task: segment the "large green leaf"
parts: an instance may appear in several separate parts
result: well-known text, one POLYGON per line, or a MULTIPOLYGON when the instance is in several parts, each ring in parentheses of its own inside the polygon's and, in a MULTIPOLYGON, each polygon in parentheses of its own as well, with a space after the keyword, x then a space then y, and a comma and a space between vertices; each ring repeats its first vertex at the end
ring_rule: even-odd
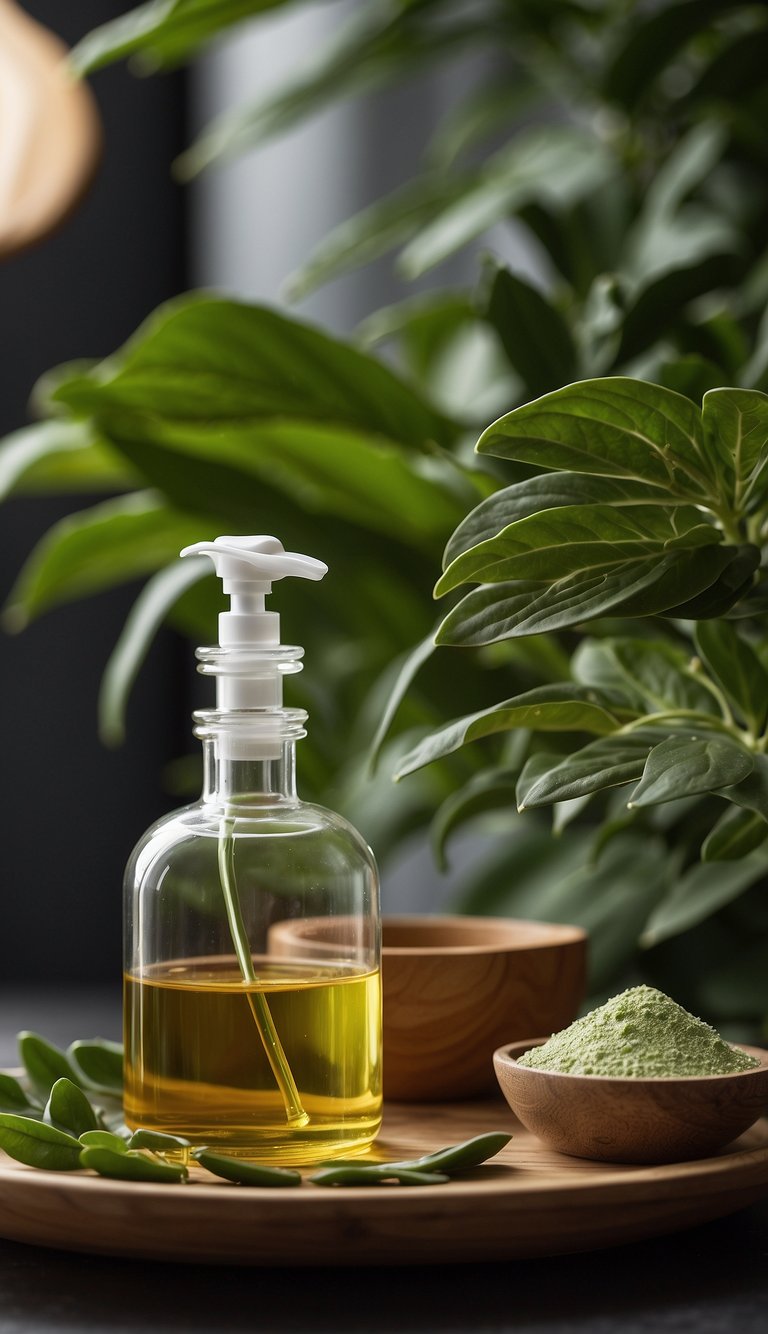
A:
POLYGON ((535 287, 508 269, 499 268, 493 277, 487 302, 487 318, 496 331, 511 365, 519 375, 530 394, 537 396, 572 380, 577 373, 577 350, 568 325, 558 309, 535 287))
POLYGON ((62 519, 50 529, 34 549, 12 589, 4 615, 5 622, 11 629, 21 629, 28 621, 53 605, 89 594, 154 571, 176 557, 182 547, 200 539, 216 537, 216 532, 198 516, 179 514, 169 509, 152 493, 136 493, 129 496, 107 501, 62 519))
POLYGON ((468 582, 495 583, 517 579, 556 580, 572 575, 615 571, 617 567, 658 560, 671 551, 717 545, 722 535, 692 506, 628 506, 621 508, 605 504, 567 506, 530 515, 457 557, 436 584, 436 597, 468 582))
POLYGON ((618 508, 644 504, 659 505, 658 489, 637 481, 564 472, 547 472, 521 481, 491 494, 471 511, 453 533, 445 549, 443 568, 447 567, 460 555, 499 533, 517 520, 545 510, 576 505, 610 505, 618 508))
POLYGON ((632 793, 628 804, 630 808, 655 805, 687 796, 697 795, 728 787, 746 778, 754 767, 753 757, 734 740, 724 737, 687 735, 683 736, 671 736, 650 751, 640 782, 632 793))
POLYGON ((223 29, 248 17, 286 5, 289 0, 151 0, 96 28, 81 41, 71 54, 71 61, 79 73, 88 73, 127 56, 138 54, 143 56, 149 68, 175 66, 223 29))
POLYGON ((395 775, 397 779, 458 749, 469 742, 499 732, 517 728, 532 728, 536 730, 560 732, 575 731, 605 735, 617 730, 619 722, 599 699, 595 691, 566 683, 540 687, 509 700, 455 721, 424 739, 402 759, 395 775))
POLYGON ((650 916, 641 943, 648 947, 686 931, 741 895, 751 886, 768 874, 768 855, 763 848, 737 862, 731 863, 716 862, 696 864, 677 881, 672 889, 650 916))
MULTIPOLYGON (((549 584, 522 580, 484 586, 471 592, 445 617, 436 635, 437 644, 480 645, 511 637, 568 628, 614 612, 634 616, 668 613, 682 616, 684 603, 705 589, 718 588, 718 581, 726 578, 730 568, 741 567, 746 558, 748 569, 754 570, 761 556, 757 548, 736 548, 710 545, 623 564, 612 569, 578 572, 549 584)), ((737 580, 737 589, 729 592, 726 607, 738 596, 741 583, 737 580)), ((711 614, 721 614, 722 608, 719 600, 711 614)))
POLYGON ((398 709, 419 671, 432 655, 435 649, 434 632, 430 634, 403 655, 397 663, 392 665, 396 673, 393 684, 371 745, 370 756, 371 769, 375 768, 381 749, 398 709))
POLYGON ((695 631, 696 647, 708 670, 755 736, 762 734, 768 715, 768 672, 755 651, 730 622, 722 620, 708 620, 698 624, 695 631))
POLYGON ((390 369, 351 346, 267 308, 193 293, 160 307, 117 355, 91 372, 60 384, 52 397, 79 412, 101 416, 115 411, 148 414, 164 421, 221 428, 239 423, 254 430, 257 422, 277 418, 355 429, 426 452, 433 442, 449 444, 456 433, 451 424, 432 409, 390 369))
POLYGON ((450 204, 407 245, 401 254, 400 267, 406 277, 413 279, 440 263, 501 220, 536 200, 556 209, 562 208, 587 195, 610 176, 614 166, 611 154, 597 139, 574 128, 559 126, 527 129, 519 132, 513 140, 485 163, 475 184, 471 185, 458 200, 450 204))
POLYGON ((478 451, 532 463, 539 467, 618 477, 628 477, 660 487, 664 498, 684 498, 697 502, 717 494, 716 477, 704 444, 700 412, 690 400, 660 386, 623 376, 578 382, 516 409, 489 427, 478 441, 478 451))
MULTIPOLYGON (((319 423, 276 419, 252 423, 233 421, 225 425, 170 422, 148 414, 134 417, 104 415, 101 427, 135 464, 159 481, 163 458, 171 496, 180 503, 195 466, 211 470, 213 485, 233 490, 232 503, 241 509, 245 500, 252 516, 272 511, 268 495, 276 489, 282 491, 294 512, 337 517, 430 553, 437 549, 465 510, 453 466, 422 460, 400 447, 372 434, 319 423), (175 475, 188 467, 189 475, 179 478, 175 475)), ((211 495, 201 490, 201 507, 207 510, 211 495)), ((326 523, 324 546, 330 541, 326 523)))
POLYGON ((517 793, 519 810, 551 804, 556 801, 569 800, 607 788, 622 785, 640 777, 650 750, 663 734, 653 729, 647 728, 600 739, 564 758, 555 755, 549 768, 544 769, 540 755, 526 765, 518 782, 517 793))

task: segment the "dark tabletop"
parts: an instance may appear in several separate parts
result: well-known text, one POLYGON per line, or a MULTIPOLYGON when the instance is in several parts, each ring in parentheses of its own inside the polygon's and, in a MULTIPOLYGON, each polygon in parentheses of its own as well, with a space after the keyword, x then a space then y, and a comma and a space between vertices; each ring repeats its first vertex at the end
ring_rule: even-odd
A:
MULTIPOLYGON (((543 1334, 678 1332, 682 1334, 765 1334, 768 1329, 768 1200, 727 1218, 679 1234, 591 1254, 499 1264, 344 1270, 298 1269, 262 1270, 113 1260, 66 1253, 0 1241, 0 1334, 28 1334, 32 1331, 187 1331, 191 1334, 221 1334, 225 1331, 300 1331, 315 1334, 378 1331, 492 1334, 515 1330, 543 1334)), ((112 993, 76 992, 46 995, 16 990, 0 995, 0 1066, 14 1064, 16 1030, 27 1026, 63 1044, 75 1037, 119 1035, 119 999, 112 993)))

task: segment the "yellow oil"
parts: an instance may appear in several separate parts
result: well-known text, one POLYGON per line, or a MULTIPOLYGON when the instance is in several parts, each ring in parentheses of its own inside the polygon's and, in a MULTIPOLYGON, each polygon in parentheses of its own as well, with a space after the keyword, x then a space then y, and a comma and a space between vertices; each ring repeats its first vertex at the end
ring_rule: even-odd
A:
POLYGON ((234 957, 177 961, 125 976, 125 1118, 129 1128, 143 1127, 183 1136, 192 1142, 277 1163, 308 1163, 335 1155, 365 1151, 376 1135, 381 1119, 380 1011, 380 973, 265 958, 255 960, 258 984, 244 983, 234 957), (267 1003, 307 1118, 303 1125, 290 1122, 249 1003, 249 993, 260 993, 267 1003))

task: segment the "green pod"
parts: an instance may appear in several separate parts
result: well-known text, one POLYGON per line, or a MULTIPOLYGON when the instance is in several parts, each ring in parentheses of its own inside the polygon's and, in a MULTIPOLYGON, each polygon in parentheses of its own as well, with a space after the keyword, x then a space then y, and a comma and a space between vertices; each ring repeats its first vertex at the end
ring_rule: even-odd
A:
POLYGON ((480 1165, 495 1155, 510 1142, 512 1135, 502 1132, 490 1132, 419 1158, 396 1164, 397 1166, 429 1171, 438 1171, 452 1174, 471 1169, 480 1165))
POLYGON ((163 1162, 147 1157, 143 1153, 121 1152, 108 1148, 88 1147, 81 1150, 81 1165, 95 1171, 100 1175, 114 1179, 122 1180, 165 1183, 179 1183, 187 1180, 188 1174, 187 1169, 182 1166, 163 1162))
POLYGON ((0 1147, 12 1158, 27 1165, 53 1171, 66 1171, 77 1170, 80 1166, 81 1145, 76 1138, 44 1122, 11 1113, 0 1113, 0 1147))
POLYGON ((446 1185, 450 1179, 447 1175, 417 1170, 397 1164, 359 1165, 339 1165, 321 1169, 308 1179, 313 1183, 322 1186, 368 1186, 383 1185, 393 1180, 404 1186, 446 1185))
POLYGON ((266 1187, 295 1187, 301 1184, 301 1174, 296 1170, 263 1165, 223 1155, 204 1149, 194 1151, 193 1156, 198 1163, 213 1174, 236 1184, 266 1187))

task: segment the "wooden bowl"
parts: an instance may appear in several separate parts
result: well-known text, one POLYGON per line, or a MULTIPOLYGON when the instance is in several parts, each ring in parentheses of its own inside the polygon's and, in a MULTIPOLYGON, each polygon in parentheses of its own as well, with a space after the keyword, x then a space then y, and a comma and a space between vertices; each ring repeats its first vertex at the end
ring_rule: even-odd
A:
MULTIPOLYGON (((565 1028, 573 1019, 584 996, 586 970, 586 934, 580 927, 506 919, 460 916, 385 916, 382 928, 383 1032, 384 1093, 390 1101, 442 1101, 489 1095, 496 1091, 492 1057, 500 1043, 536 1030, 565 1028)), ((269 953, 283 956, 356 959, 370 954, 372 943, 355 918, 333 917, 276 922, 268 929, 269 953)))
POLYGON ((586 932, 575 926, 492 918, 457 916, 405 916, 384 918, 382 959, 383 991, 384 1088, 387 1099, 422 1101, 462 1099, 491 1094, 496 1088, 491 1057, 499 1043, 531 1031, 566 1027, 576 1015, 584 993, 586 965, 586 932))
POLYGON ((573 1156, 623 1163, 658 1164, 709 1156, 743 1133, 768 1107, 768 1052, 757 1047, 739 1047, 761 1063, 748 1070, 719 1076, 667 1078, 645 1078, 578 1075, 545 1071, 518 1065, 516 1058, 548 1039, 538 1038, 506 1045, 493 1054, 496 1076, 509 1105, 520 1122, 550 1147, 573 1156))

